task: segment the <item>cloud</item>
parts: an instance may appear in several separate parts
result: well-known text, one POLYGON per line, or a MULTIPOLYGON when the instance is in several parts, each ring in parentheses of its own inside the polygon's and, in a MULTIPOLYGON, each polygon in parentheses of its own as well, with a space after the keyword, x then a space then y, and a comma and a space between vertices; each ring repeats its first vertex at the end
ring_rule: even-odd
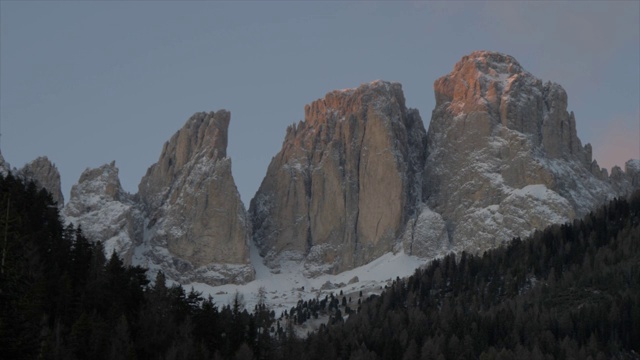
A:
POLYGON ((555 2, 513 2, 495 1, 486 3, 482 16, 487 27, 493 36, 498 37, 508 46, 525 45, 537 56, 531 60, 540 66, 538 75, 546 79, 561 79, 565 82, 582 83, 586 80, 597 81, 608 73, 602 70, 615 58, 618 52, 631 44, 636 44, 640 30, 639 20, 640 2, 590 2, 582 3, 561 1, 555 2))
POLYGON ((624 163, 631 158, 640 159, 640 108, 636 114, 623 115, 609 120, 608 125, 602 134, 595 139, 593 143, 593 158, 597 160, 600 166, 609 169, 614 166, 617 165, 624 169, 624 163))

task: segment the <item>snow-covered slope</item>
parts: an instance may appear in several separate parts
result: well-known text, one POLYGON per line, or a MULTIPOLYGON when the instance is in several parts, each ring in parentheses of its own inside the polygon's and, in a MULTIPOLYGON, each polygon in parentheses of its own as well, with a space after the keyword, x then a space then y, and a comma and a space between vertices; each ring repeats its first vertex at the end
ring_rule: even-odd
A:
POLYGON ((191 283, 184 286, 188 289, 193 288, 206 296, 210 294, 218 305, 224 305, 231 304, 237 292, 244 299, 246 308, 251 311, 257 303, 261 286, 266 292, 265 303, 279 315, 284 311, 296 305, 299 300, 321 299, 332 293, 338 295, 341 291, 357 301, 356 295, 361 291, 365 297, 372 294, 378 294, 397 277, 402 278, 413 274, 415 270, 426 263, 424 259, 408 255, 402 251, 395 253, 389 252, 365 265, 334 275, 325 274, 315 277, 309 277, 305 276, 304 262, 292 261, 282 263, 278 272, 266 267, 257 247, 251 246, 251 264, 256 270, 255 280, 244 284, 229 284, 218 286, 212 286, 201 283, 191 283))

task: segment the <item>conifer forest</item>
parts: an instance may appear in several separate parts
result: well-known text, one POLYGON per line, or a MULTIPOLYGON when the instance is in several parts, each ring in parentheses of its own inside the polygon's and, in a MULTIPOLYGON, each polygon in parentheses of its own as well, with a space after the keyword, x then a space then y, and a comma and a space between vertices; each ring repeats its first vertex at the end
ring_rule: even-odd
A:
POLYGON ((248 310, 239 294, 231 304, 217 303, 215 298, 168 283, 161 272, 150 282, 145 268, 128 266, 114 254, 105 256, 103 246, 86 238, 81 229, 64 225, 50 194, 10 174, 0 178, 0 244, 1 248, 0 295, 0 359, 14 359, 384 359, 640 359, 640 191, 627 199, 617 198, 583 218, 535 232, 530 238, 506 241, 499 247, 480 255, 452 254, 429 263, 407 278, 397 278, 381 295, 356 298, 336 293, 324 298, 300 300, 297 305, 279 316, 263 302, 248 310), (327 318, 317 331, 304 336, 296 335, 295 327, 311 319, 327 318))

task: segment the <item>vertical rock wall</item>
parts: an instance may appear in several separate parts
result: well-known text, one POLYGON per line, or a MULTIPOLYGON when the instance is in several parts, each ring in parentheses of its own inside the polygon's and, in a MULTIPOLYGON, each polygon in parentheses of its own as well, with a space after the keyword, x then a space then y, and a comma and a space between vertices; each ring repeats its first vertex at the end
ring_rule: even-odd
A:
POLYGON ((253 222, 254 238, 271 267, 277 267, 279 261, 289 259, 306 260, 309 273, 343 271, 363 264, 393 249, 404 224, 415 211, 420 195, 420 187, 414 186, 424 168, 425 132, 418 111, 407 109, 400 84, 377 81, 357 88, 332 92, 305 107, 305 121, 289 127, 281 150, 272 160, 265 178, 251 203, 250 212, 253 222))

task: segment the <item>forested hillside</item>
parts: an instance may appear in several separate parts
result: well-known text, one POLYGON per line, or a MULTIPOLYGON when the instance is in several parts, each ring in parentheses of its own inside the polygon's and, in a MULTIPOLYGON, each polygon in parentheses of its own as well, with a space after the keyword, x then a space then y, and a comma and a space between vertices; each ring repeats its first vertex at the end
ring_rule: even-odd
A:
POLYGON ((2 262, 0 277, 0 358, 5 359, 394 359, 634 359, 640 351, 640 192, 629 200, 617 199, 583 219, 535 233, 529 240, 515 239, 481 256, 451 255, 434 262, 407 279, 398 279, 380 296, 373 296, 360 305, 348 304, 344 297, 303 302, 278 321, 264 304, 250 312, 244 309, 240 296, 231 304, 216 304, 215 298, 203 299, 202 295, 166 285, 162 273, 150 284, 142 267, 126 267, 116 255, 105 258, 101 245, 87 240, 80 229, 62 225, 50 194, 10 175, 0 178, 0 238, 2 262), (319 312, 328 314, 331 323, 305 339, 295 338, 292 327, 319 312))
POLYGON ((356 316, 351 316, 343 325, 327 327, 308 339, 300 351, 300 357, 312 359, 340 358, 347 359, 584 359, 640 358, 640 192, 636 192, 629 202, 617 199, 581 220, 569 224, 554 226, 535 234, 528 240, 516 239, 481 256, 449 255, 406 279, 399 279, 381 296, 365 303, 356 316))
POLYGON ((139 267, 125 267, 121 259, 113 254, 107 261, 100 244, 93 244, 83 236, 81 230, 62 226, 57 209, 47 191, 37 189, 33 183, 26 184, 11 175, 5 178, 0 176, 2 267, 0 278, 0 358, 5 360, 14 359, 195 359, 226 358, 249 353, 248 358, 265 350, 273 315, 262 306, 252 314, 243 309, 239 298, 234 304, 218 307, 211 298, 205 299, 193 291, 188 293, 180 286, 167 287, 161 273, 152 286, 147 279, 146 270, 139 267))

